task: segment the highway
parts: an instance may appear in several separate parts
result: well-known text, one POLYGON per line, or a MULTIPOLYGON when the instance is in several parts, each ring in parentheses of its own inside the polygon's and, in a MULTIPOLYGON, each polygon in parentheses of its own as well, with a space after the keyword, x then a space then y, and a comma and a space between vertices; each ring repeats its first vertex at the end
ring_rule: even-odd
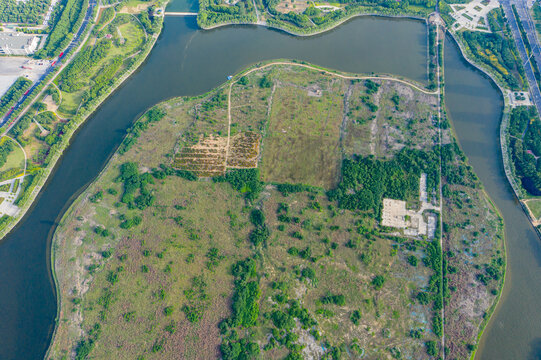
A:
POLYGON ((28 97, 32 96, 33 91, 41 84, 50 73, 68 63, 69 61, 63 64, 64 59, 69 59, 69 54, 78 47, 80 41, 83 34, 91 19, 92 13, 94 8, 97 4, 97 0, 90 0, 87 11, 79 29, 70 43, 58 58, 46 71, 19 100, 16 104, 0 122, 0 127, 9 122, 10 122, 10 129, 18 119, 15 118, 10 121, 12 115, 24 102, 28 97))
MULTIPOLYGON (((529 60, 528 52, 522 38, 518 24, 513 12, 511 0, 503 0, 501 3, 502 5, 518 49, 519 54, 523 63, 527 80, 529 85, 532 101, 535 105, 539 114, 541 114, 541 93, 534 74, 532 64, 529 60)), ((535 56, 536 61, 541 65, 541 55, 539 47, 532 45, 537 44, 536 40, 531 46, 535 55, 536 51, 539 56, 539 61, 537 56, 535 56)), ((531 24, 527 21, 522 23, 524 28, 530 39, 531 28, 531 24), (529 33, 527 29, 530 29, 529 33)), ((517 12, 520 17, 521 11, 518 9, 523 6, 517 6, 517 12)), ((524 0, 520 0, 515 3, 520 3, 524 0)), ((535 31, 535 27, 533 27, 533 31, 535 31)), ((535 33, 532 34, 535 38, 535 33)))

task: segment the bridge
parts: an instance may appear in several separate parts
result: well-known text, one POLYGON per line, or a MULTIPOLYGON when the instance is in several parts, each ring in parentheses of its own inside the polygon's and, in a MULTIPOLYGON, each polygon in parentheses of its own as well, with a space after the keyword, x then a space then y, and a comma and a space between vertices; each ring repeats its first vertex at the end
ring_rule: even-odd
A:
POLYGON ((198 13, 194 12, 164 12, 164 15, 167 16, 197 16, 198 13))

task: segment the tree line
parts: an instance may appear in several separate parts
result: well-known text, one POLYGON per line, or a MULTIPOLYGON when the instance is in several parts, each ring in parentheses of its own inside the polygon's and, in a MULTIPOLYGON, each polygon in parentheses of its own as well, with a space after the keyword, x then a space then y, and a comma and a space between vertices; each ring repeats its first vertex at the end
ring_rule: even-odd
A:
POLYGON ((111 48, 112 44, 111 40, 107 39, 102 39, 94 46, 85 47, 75 58, 61 74, 58 78, 59 87, 62 91, 71 92, 79 90, 85 85, 84 81, 87 80, 87 75, 93 68, 98 63, 107 56, 107 52, 111 48))
POLYGON ((3 142, 0 146, 0 167, 4 166, 10 153, 14 150, 15 146, 12 141, 7 138, 5 139, 7 140, 3 142))
POLYGON ((427 173, 427 189, 429 193, 439 186, 439 155, 433 150, 428 152, 411 149, 404 149, 391 160, 380 160, 372 156, 344 159, 342 166, 342 178, 336 189, 328 192, 329 200, 337 201, 339 206, 346 209, 368 211, 373 217, 379 217, 384 197, 405 201, 417 199, 419 195, 419 179, 422 172, 427 173))

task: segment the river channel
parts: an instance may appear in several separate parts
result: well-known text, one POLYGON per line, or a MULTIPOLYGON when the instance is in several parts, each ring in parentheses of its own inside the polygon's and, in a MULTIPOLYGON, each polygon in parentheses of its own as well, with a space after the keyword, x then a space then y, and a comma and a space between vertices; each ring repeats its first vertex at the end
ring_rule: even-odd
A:
MULTIPOLYGON (((135 74, 102 105, 77 133, 36 202, 17 228, 0 243, 0 359, 42 359, 53 331, 56 312, 56 301, 50 267, 50 243, 52 234, 60 217, 73 200, 97 176, 119 144, 131 123, 148 108, 161 101, 176 96, 201 94, 224 82, 227 76, 259 61, 280 58, 300 59, 331 68, 358 73, 391 73, 426 83, 426 30, 424 22, 365 17, 355 19, 325 34, 303 38, 294 37, 281 32, 253 26, 233 26, 207 31, 197 29, 195 18, 167 17, 162 35, 147 60, 135 74)), ((498 132, 502 103, 501 96, 489 80, 465 64, 455 46, 448 40, 446 46, 446 70, 447 104, 460 142, 489 193, 506 218, 509 261, 506 289, 500 308, 484 336, 479 359, 522 359, 537 355, 541 346, 541 311, 537 311, 537 299, 541 299, 541 244, 512 195, 503 173, 499 151, 498 132)), ((194 10, 174 7, 176 11, 194 10)))

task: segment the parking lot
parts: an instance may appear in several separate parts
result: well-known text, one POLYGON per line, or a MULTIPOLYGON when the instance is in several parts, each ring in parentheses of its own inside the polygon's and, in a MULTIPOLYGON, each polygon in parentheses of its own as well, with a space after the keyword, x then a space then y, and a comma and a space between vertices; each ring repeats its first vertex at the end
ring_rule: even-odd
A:
POLYGON ((0 96, 2 96, 18 77, 24 76, 34 82, 40 78, 45 73, 50 62, 41 60, 36 60, 24 57, 0 57, 0 96))

